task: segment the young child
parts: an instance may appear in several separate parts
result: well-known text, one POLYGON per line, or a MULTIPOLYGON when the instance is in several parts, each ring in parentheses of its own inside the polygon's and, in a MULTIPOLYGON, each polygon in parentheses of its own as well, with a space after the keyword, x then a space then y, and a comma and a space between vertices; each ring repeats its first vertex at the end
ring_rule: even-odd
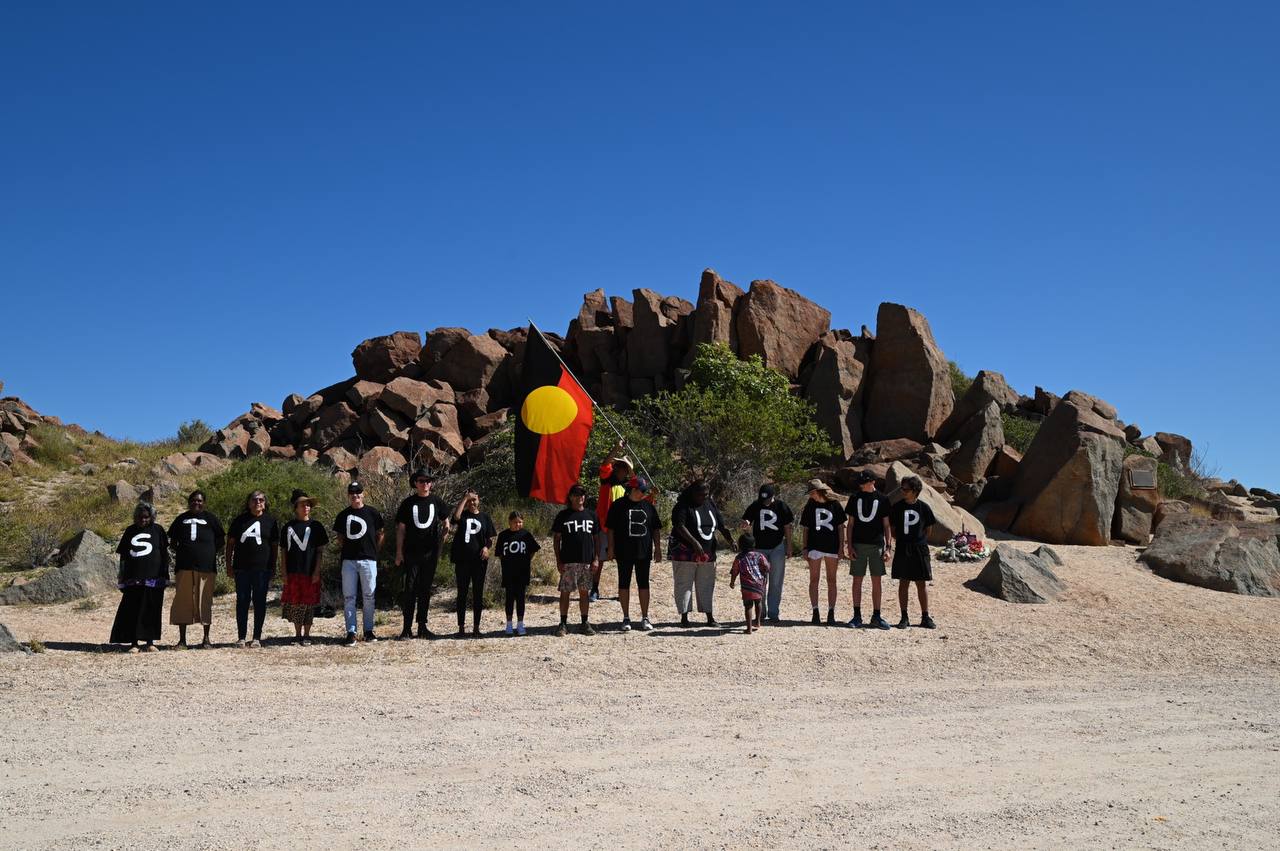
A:
POLYGON ((502 582, 505 592, 506 624, 504 634, 510 637, 513 633, 513 609, 518 619, 514 632, 521 636, 527 634, 524 621, 527 587, 530 581, 531 559, 540 547, 533 535, 524 529, 524 522, 520 513, 512 511, 509 517, 509 527, 498 534, 496 548, 500 559, 502 571, 502 582))
POLYGON ((766 579, 770 569, 769 559, 756 549, 756 542, 751 535, 745 534, 738 539, 738 553, 733 562, 731 570, 730 588, 734 587, 735 580, 741 578, 741 590, 746 620, 746 633, 749 634, 761 627, 762 603, 766 579))
POLYGON ((937 522, 930 506, 919 498, 922 490, 922 482, 917 476, 908 476, 901 481, 900 489, 903 498, 890 508, 890 522, 897 544, 893 558, 892 576, 899 581, 899 596, 901 619, 897 626, 901 629, 909 628, 908 605, 910 582, 915 583, 921 610, 920 628, 935 629, 935 624, 930 616, 926 582, 933 581, 929 548, 927 541, 928 529, 937 522))

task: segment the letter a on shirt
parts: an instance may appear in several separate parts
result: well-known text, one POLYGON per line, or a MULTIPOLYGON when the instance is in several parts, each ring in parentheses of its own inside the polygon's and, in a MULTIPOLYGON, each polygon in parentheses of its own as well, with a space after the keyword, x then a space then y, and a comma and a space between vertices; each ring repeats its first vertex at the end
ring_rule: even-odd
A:
POLYGON ((245 529, 240 538, 240 543, 244 543, 248 538, 253 538, 256 544, 262 546, 261 524, 261 520, 256 520, 245 529))

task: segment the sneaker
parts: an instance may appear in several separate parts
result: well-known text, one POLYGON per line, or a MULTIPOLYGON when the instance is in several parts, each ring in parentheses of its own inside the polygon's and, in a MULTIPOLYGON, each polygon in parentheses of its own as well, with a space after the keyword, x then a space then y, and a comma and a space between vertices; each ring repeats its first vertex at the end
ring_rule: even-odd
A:
POLYGON ((903 615, 901 619, 897 624, 897 628, 902 629, 907 629, 910 625, 909 620, 907 616, 903 615))
POLYGON ((243 648, 247 645, 244 639, 238 639, 235 643, 235 648, 243 648))
POLYGON ((180 642, 174 645, 174 650, 184 651, 188 649, 188 645, 184 642, 180 642))
POLYGON ((356 636, 355 632, 348 632, 344 644, 346 646, 351 647, 356 645, 356 636))
POLYGON ((147 644, 144 648, 144 652, 151 653, 159 652, 159 647, 154 644, 147 644))
POLYGON ((581 625, 581 633, 585 636, 591 636, 596 634, 595 630, 589 622, 583 622, 581 625))
POLYGON ((366 630, 364 634, 364 640, 369 643, 376 643, 378 640, 373 630, 366 630))
POLYGON ((213 646, 210 640, 204 638, 198 647, 201 649, 209 649, 213 646))
POLYGON ((417 632, 416 634, 418 639, 427 639, 434 638, 434 633, 429 628, 424 625, 422 625, 417 628, 417 632))
POLYGON ((251 640, 247 643, 247 647, 256 649, 261 647, 261 641, 256 638, 251 640))
POLYGON ((303 638, 301 642, 301 646, 305 647, 309 647, 312 643, 309 638, 303 638))
POLYGON ((680 627, 686 627, 690 626, 689 617, 687 613, 681 615, 680 627))
POLYGON ((654 628, 652 624, 649 619, 646 617, 642 619, 640 627, 641 631, 652 631, 654 628))
POLYGON ((883 630, 887 630, 891 628, 889 624, 879 615, 875 615, 869 623, 869 627, 883 630))
POLYGON ((481 631, 478 625, 473 627, 472 632, 472 636, 477 638, 481 636, 481 631))
POLYGON ((924 615, 921 620, 919 627, 927 629, 935 629, 936 625, 933 620, 929 615, 924 615))
POLYGON ((526 636, 526 628, 523 623, 519 623, 516 628, 517 636, 526 636))
POLYGON ((837 623, 834 611, 834 609, 828 609, 827 620, 827 625, 834 625, 837 623))
POLYGON ((716 627, 720 626, 719 622, 711 615, 708 613, 706 623, 709 626, 716 627))
POLYGON ((562 621, 555 632, 556 637, 563 637, 567 636, 567 624, 562 621))
POLYGON ((590 602, 598 602, 600 598, 599 592, 595 590, 590 592, 589 599, 590 602))
POLYGON ((514 631, 513 625, 509 621, 505 626, 504 631, 504 635, 509 636, 513 635, 514 631))
POLYGON ((128 648, 126 652, 130 654, 136 654, 140 653, 140 649, 137 645, 133 645, 128 648))
POLYGON ((849 620, 847 625, 852 628, 859 628, 863 627, 863 622, 860 615, 856 615, 849 620))
POLYGON ((406 628, 398 635, 397 640, 401 641, 413 639, 413 634, 410 629, 406 628))
POLYGON ((815 608, 812 611, 811 624, 816 625, 820 625, 821 621, 819 609, 815 608))
POLYGON ((629 619, 624 619, 621 626, 621 630, 625 632, 632 630, 632 625, 629 619))

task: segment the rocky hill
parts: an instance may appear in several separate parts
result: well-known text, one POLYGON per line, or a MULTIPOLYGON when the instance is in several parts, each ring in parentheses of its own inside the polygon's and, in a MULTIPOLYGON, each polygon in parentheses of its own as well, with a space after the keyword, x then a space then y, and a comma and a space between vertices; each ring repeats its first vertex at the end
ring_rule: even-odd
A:
MULTIPOLYGON (((1146 544, 1163 500, 1154 482, 1160 475, 1189 476, 1194 447, 1188 437, 1126 425, 1111 404, 1075 389, 1059 396, 1036 386, 1033 396, 1019 395, 998 372, 981 371, 957 399, 951 369, 924 316, 907 306, 885 303, 879 308, 874 332, 831 329, 831 312, 771 280, 756 280, 745 290, 706 269, 695 302, 638 288, 631 299, 591 291, 563 335, 548 335, 597 401, 619 409, 650 393, 681 387, 697 344, 722 341, 741 357, 756 355, 791 379, 795 392, 814 402, 819 422, 841 452, 824 474, 845 490, 858 470, 869 469, 893 485, 902 468, 918 474, 953 507, 957 525, 998 528, 1046 542, 1104 545, 1114 539, 1146 544), (1006 436, 1006 423, 1034 436, 1021 452, 1006 436)), ((402 331, 365 340, 352 351, 353 376, 314 392, 286 397, 278 409, 260 402, 216 432, 201 450, 229 459, 260 455, 326 465, 340 474, 392 473, 420 463, 442 470, 472 462, 484 453, 486 438, 511 415, 527 336, 524 327, 474 334, 463 328, 439 328, 425 332, 402 331)), ((1280 498, 1268 491, 1209 479, 1165 512, 1191 511, 1226 519, 1274 521, 1280 498)))

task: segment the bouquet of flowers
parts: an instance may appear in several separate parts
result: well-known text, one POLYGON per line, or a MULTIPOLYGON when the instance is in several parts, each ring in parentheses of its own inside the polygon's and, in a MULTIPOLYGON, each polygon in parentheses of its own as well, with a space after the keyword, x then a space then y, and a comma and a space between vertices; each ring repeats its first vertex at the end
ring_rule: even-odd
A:
POLYGON ((947 562, 973 562, 983 560, 990 556, 990 551, 983 540, 973 533, 962 531, 954 536, 938 553, 939 560, 947 562))

